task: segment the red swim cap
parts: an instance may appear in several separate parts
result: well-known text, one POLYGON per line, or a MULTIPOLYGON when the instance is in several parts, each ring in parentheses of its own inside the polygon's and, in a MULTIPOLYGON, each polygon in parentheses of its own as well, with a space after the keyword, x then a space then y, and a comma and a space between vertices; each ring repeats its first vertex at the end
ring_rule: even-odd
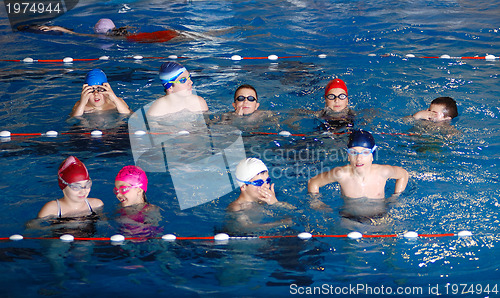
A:
POLYGON ((59 186, 62 190, 69 184, 76 182, 88 180, 90 179, 87 169, 83 163, 74 156, 70 156, 59 166, 58 175, 58 180, 59 186))
POLYGON ((338 88, 340 88, 344 90, 347 96, 348 93, 347 88, 345 82, 340 79, 336 78, 336 79, 330 81, 325 88, 325 97, 331 89, 338 88))

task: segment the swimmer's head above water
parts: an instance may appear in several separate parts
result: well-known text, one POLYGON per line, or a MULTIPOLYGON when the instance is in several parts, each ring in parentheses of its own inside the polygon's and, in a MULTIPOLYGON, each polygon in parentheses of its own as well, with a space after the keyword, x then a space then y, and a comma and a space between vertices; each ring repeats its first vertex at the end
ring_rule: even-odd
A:
POLYGON ((260 173, 268 171, 268 169, 264 163, 260 160, 256 158, 248 158, 239 162, 238 166, 237 164, 235 175, 237 183, 239 187, 244 186, 245 182, 249 181, 260 173))
POLYGON ((115 181, 121 181, 125 182, 129 184, 133 187, 139 187, 145 191, 143 192, 147 192, 148 180, 146 173, 139 167, 131 165, 122 168, 116 176, 115 181))
POLYGON ((69 185, 76 182, 90 180, 90 177, 87 169, 83 163, 77 158, 72 155, 64 160, 59 167, 58 174, 58 179, 59 187, 63 190, 69 185))
POLYGON ((111 31, 116 27, 112 20, 107 18, 102 18, 95 24, 94 28, 94 32, 98 34, 106 34, 110 31, 111 31))
POLYGON ((347 146, 347 148, 360 147, 368 149, 370 149, 372 153, 376 148, 377 147, 375 143, 375 141, 372 135, 367 131, 360 129, 354 131, 350 134, 349 139, 347 146))
POLYGON ((325 88, 325 107, 330 109, 335 112, 339 112, 343 111, 347 108, 349 103, 348 94, 347 88, 345 82, 340 79, 336 78, 336 79, 330 81, 325 88))
POLYGON ((161 65, 159 75, 161 81, 165 89, 166 89, 170 88, 173 84, 173 80, 174 82, 185 70, 186 72, 186 68, 179 64, 175 62, 166 62, 161 65))

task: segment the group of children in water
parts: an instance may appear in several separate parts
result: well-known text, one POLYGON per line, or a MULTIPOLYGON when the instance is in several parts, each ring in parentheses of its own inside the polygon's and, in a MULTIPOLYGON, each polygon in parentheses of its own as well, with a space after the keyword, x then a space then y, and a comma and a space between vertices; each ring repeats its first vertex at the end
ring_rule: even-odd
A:
MULTIPOLYGON (((355 130, 350 133, 347 146, 348 164, 317 175, 308 181, 308 192, 313 198, 318 194, 321 187, 331 183, 339 183, 342 196, 348 198, 359 198, 363 197, 378 200, 385 200, 385 186, 388 179, 396 179, 394 198, 405 190, 409 176, 406 170, 398 166, 373 164, 373 155, 377 147, 374 138, 369 132, 362 130, 355 130)), ((85 165, 75 157, 70 156, 60 166, 58 172, 59 186, 63 192, 63 198, 46 203, 38 214, 39 218, 55 218, 89 216, 103 206, 103 202, 95 198, 88 198, 92 183, 85 165)), ((193 93, 191 75, 184 66, 174 62, 162 63, 160 70, 160 78, 166 94, 154 101, 147 112, 148 117, 160 117, 186 110, 201 113, 208 111, 208 105, 203 98, 193 93)), ((267 167, 261 160, 254 158, 246 158, 238 164, 235 171, 235 178, 240 190, 238 198, 228 206, 227 211, 236 213, 248 210, 259 204, 292 207, 290 204, 278 201, 267 167)), ((122 114, 130 114, 131 111, 125 101, 115 95, 102 70, 93 69, 86 76, 79 101, 74 106, 70 116, 79 117, 86 113, 92 113, 109 110, 114 110, 122 114)), ((122 207, 137 206, 151 206, 146 199, 148 179, 145 172, 137 166, 126 166, 116 175, 114 192, 122 207)), ((349 99, 346 84, 340 79, 336 78, 328 83, 324 91, 325 108, 316 113, 318 117, 329 121, 348 122, 353 113, 349 106, 349 99)), ((233 100, 234 115, 238 117, 250 117, 260 114, 257 92, 253 86, 244 84, 236 89, 233 100)), ((448 121, 458 115, 455 101, 448 97, 439 97, 432 101, 429 108, 414 114, 412 118, 439 122, 448 121)), ((310 203, 313 209, 322 209, 328 205, 316 198, 310 203)), ((245 226, 245 217, 240 217, 241 223, 245 226)), ((278 224, 286 224, 291 222, 287 221, 278 224)))

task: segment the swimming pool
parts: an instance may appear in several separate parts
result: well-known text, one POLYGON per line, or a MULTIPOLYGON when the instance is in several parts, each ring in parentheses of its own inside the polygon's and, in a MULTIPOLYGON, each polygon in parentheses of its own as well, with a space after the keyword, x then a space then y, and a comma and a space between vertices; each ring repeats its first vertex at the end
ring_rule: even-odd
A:
MULTIPOLYGON (((159 239, 113 245, 108 241, 76 241, 70 244, 55 240, 1 241, 1 297, 48 296, 168 295, 179 296, 286 296, 320 290, 326 293, 354 295, 359 286, 377 293, 400 290, 414 296, 454 295, 466 290, 472 296, 498 296, 498 270, 499 146, 499 60, 421 58, 445 55, 460 57, 499 55, 499 4, 485 1, 370 1, 290 1, 85 1, 52 23, 88 33, 99 18, 108 16, 118 23, 137 27, 140 32, 168 27, 199 33, 220 30, 219 36, 165 44, 139 44, 80 37, 13 33, 1 8, 0 34, 2 59, 34 59, 91 58, 110 56, 110 60, 66 63, 34 63, 0 62, 0 129, 16 133, 73 132, 53 138, 42 136, 15 136, 0 142, 3 202, 0 235, 50 236, 47 232, 24 228, 46 201, 60 197, 55 176, 58 164, 69 154, 84 160, 95 183, 90 194, 103 200, 106 218, 98 222, 95 237, 109 237, 119 232, 116 217, 117 201, 112 192, 113 179, 121 167, 134 162, 125 120, 111 118, 94 119, 84 128, 66 119, 79 94, 85 73, 96 66, 105 71, 116 93, 135 111, 150 103, 164 92, 157 77, 160 64, 168 59, 131 59, 135 54, 147 57, 183 56, 178 60, 192 72, 197 93, 206 99, 213 114, 228 112, 234 88, 245 82, 257 87, 262 108, 278 113, 279 122, 240 127, 247 154, 261 157, 271 170, 279 199, 297 206, 299 210, 287 213, 296 223, 290 227, 266 231, 258 235, 295 235, 303 231, 316 235, 344 235, 354 230, 369 235, 399 235, 394 237, 352 239, 317 237, 306 241, 293 237, 270 239, 230 240, 226 245, 209 240, 180 240, 172 243, 159 239), (313 119, 305 117, 293 125, 285 121, 294 109, 320 110, 323 106, 322 95, 324 85, 334 76, 346 80, 353 109, 361 113, 355 126, 372 131, 379 146, 377 162, 403 166, 412 175, 405 192, 389 211, 390 219, 379 225, 345 225, 337 214, 343 204, 335 185, 321 190, 334 212, 324 213, 311 210, 306 202, 307 179, 318 170, 345 164, 345 157, 333 155, 345 144, 346 135, 322 135, 313 119), (452 124, 462 134, 450 137, 438 132, 425 130, 403 120, 440 95, 457 99, 460 116, 452 124), (408 239, 401 235, 409 231, 434 235, 464 231, 472 231, 472 237, 445 236, 408 239), (299 56, 291 58, 230 60, 234 54, 244 57, 299 56), (305 136, 250 134, 254 132, 276 133, 285 130, 305 136), (101 128, 103 136, 98 139, 83 133, 101 128), (63 288, 54 283, 64 278, 63 288)), ((179 236, 209 237, 225 229, 225 207, 238 196, 235 191, 205 204, 181 211, 170 177, 164 173, 147 173, 151 184, 147 194, 151 202, 162 208, 161 229, 179 236)))

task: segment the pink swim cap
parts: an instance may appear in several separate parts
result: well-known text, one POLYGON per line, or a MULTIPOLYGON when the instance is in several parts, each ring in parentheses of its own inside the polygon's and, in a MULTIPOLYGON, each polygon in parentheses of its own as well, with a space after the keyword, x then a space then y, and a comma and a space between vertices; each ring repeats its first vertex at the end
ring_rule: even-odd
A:
POLYGON ((88 180, 90 179, 87 169, 83 163, 74 156, 70 156, 64 160, 59 167, 58 174, 58 180, 59 186, 62 190, 69 184, 76 182, 88 180))
POLYGON ((128 183, 132 186, 137 186, 144 190, 144 192, 147 192, 148 179, 145 172, 139 167, 133 165, 129 165, 122 168, 117 175, 115 179, 115 181, 122 181, 128 183))
POLYGON ((111 19, 104 18, 102 19, 101 19, 95 24, 94 29, 95 33, 100 34, 105 34, 109 31, 115 28, 117 28, 111 19))
POLYGON ((348 93, 347 88, 345 82, 342 80, 337 78, 329 82, 325 88, 325 97, 327 96, 328 92, 332 89, 336 88, 340 88, 344 90, 346 92, 346 96, 348 93))

